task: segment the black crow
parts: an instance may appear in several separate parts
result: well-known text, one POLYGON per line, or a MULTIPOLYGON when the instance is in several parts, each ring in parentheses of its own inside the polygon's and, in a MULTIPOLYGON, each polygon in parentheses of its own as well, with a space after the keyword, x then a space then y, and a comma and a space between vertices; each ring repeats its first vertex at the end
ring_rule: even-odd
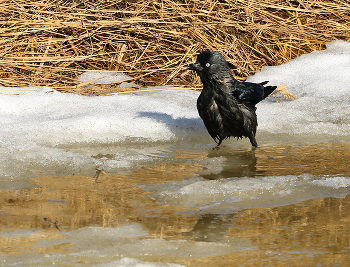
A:
POLYGON ((276 86, 264 86, 267 81, 261 83, 239 82, 232 75, 228 63, 225 59, 219 52, 207 50, 199 54, 195 63, 189 65, 188 69, 196 71, 200 78, 203 85, 203 89, 197 101, 197 109, 210 135, 219 146, 222 141, 232 136, 238 138, 248 137, 253 147, 258 147, 255 137, 257 124, 256 109, 255 105, 259 102, 264 99, 276 89, 276 86))

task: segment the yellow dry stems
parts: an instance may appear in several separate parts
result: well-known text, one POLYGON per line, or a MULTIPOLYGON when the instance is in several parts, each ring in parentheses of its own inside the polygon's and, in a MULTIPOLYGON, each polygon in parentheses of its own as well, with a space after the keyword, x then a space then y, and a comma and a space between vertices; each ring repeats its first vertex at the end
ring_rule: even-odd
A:
MULTIPOLYGON (((197 0, 193 1, 175 0, 138 1, 98 0, 94 1, 76 0, 72 1, 50 0, 29 1, 19 0, 1 0, 0 5, 0 86, 48 86, 64 92, 87 93, 98 93, 92 85, 88 91, 84 86, 78 85, 77 77, 86 70, 99 70, 122 71, 133 77, 133 82, 145 87, 149 86, 164 85, 195 87, 199 84, 198 78, 192 73, 186 73, 186 66, 195 60, 196 54, 205 49, 217 50, 223 54, 228 61, 234 65, 234 73, 241 81, 266 65, 276 65, 284 63, 302 54, 325 48, 325 43, 338 39, 350 41, 350 1, 312 0, 284 1, 280 0, 229 0, 217 1, 197 0)), ((119 91, 116 83, 112 90, 119 91)))
POLYGON ((272 92, 272 96, 275 96, 278 101, 278 96, 277 98, 276 94, 279 93, 281 94, 283 98, 290 100, 293 100, 298 98, 298 96, 297 95, 293 95, 287 88, 287 85, 284 84, 284 85, 277 86, 277 87, 273 93, 272 92))

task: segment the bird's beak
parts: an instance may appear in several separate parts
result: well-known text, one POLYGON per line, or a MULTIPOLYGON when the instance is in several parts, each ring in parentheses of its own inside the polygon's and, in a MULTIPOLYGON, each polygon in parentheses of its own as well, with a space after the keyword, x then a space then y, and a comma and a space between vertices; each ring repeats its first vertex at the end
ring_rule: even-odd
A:
POLYGON ((190 64, 187 68, 187 69, 197 71, 201 71, 202 69, 202 68, 199 62, 197 62, 190 64))

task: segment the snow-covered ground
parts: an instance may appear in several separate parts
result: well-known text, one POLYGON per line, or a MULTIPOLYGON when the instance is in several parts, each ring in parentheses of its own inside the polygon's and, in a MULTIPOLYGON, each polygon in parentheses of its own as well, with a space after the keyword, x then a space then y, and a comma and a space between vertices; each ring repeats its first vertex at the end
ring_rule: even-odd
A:
MULTIPOLYGON (((248 81, 255 82, 266 80, 275 85, 286 84, 291 92, 301 97, 294 101, 275 104, 271 104, 268 100, 258 106, 259 130, 274 133, 281 133, 291 135, 297 134, 312 135, 316 140, 318 135, 323 135, 334 136, 335 139, 344 135, 349 142, 350 118, 349 120, 350 108, 349 104, 350 96, 350 43, 343 41, 336 41, 327 44, 327 49, 323 51, 317 51, 303 55, 280 66, 266 67, 248 79, 248 81)), ((304 141, 301 135, 300 140, 304 141)))

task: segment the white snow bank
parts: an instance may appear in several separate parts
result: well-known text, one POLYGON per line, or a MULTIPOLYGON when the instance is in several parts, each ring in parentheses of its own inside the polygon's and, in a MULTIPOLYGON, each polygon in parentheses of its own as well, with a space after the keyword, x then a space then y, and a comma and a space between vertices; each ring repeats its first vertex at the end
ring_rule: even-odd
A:
POLYGON ((274 133, 299 134, 318 134, 348 136, 350 129, 350 119, 348 115, 350 112, 350 43, 343 41, 335 41, 327 44, 327 49, 322 51, 317 51, 303 55, 280 66, 266 67, 247 80, 251 82, 259 82, 267 80, 274 85, 286 84, 289 90, 294 94, 298 95, 300 98, 294 101, 284 101, 280 103, 273 104, 268 100, 258 105, 257 113, 259 122, 259 126, 258 130, 274 133))

